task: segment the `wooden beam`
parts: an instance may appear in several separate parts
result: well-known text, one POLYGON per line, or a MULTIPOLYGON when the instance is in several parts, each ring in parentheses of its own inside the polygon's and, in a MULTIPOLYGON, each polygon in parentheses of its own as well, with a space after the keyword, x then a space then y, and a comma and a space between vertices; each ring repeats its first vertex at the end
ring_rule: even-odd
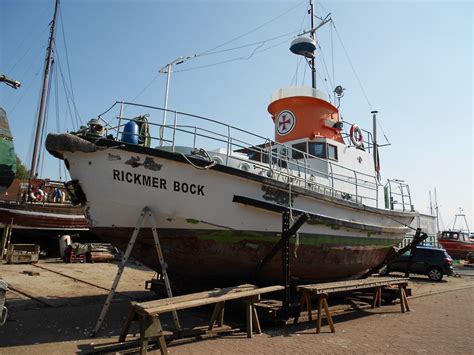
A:
POLYGON ((227 301, 271 292, 283 290, 285 288, 282 286, 271 286, 267 287, 261 288, 251 290, 251 289, 238 292, 234 293, 211 296, 205 298, 191 299, 187 301, 180 302, 176 302, 173 298, 170 298, 168 303, 166 304, 154 307, 148 307, 146 301, 145 303, 137 304, 135 307, 142 308, 144 312, 151 314, 156 313, 165 313, 170 311, 183 309, 206 305, 224 301, 227 301))
POLYGON ((175 296, 171 298, 166 298, 139 303, 135 304, 139 306, 144 309, 152 308, 170 304, 178 302, 182 302, 208 297, 213 297, 218 296, 224 294, 231 294, 240 292, 244 290, 253 290, 258 288, 257 286, 249 284, 245 284, 236 286, 206 291, 179 296, 175 296))

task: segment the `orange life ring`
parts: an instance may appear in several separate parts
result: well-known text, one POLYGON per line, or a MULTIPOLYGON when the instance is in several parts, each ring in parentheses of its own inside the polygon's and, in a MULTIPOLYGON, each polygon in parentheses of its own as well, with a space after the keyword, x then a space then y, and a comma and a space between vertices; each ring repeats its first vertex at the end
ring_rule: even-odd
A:
POLYGON ((356 147, 360 147, 364 145, 363 144, 364 140, 362 131, 360 128, 357 124, 353 124, 350 129, 350 133, 349 133, 351 141, 356 147))

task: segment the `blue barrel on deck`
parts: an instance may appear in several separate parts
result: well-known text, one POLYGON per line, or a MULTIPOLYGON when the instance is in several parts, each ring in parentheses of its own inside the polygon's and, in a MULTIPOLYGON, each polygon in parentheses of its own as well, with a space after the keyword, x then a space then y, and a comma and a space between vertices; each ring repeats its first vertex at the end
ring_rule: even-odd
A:
POLYGON ((121 141, 127 143, 134 144, 138 144, 138 139, 139 129, 138 124, 134 121, 130 121, 124 125, 124 129, 123 129, 121 141))

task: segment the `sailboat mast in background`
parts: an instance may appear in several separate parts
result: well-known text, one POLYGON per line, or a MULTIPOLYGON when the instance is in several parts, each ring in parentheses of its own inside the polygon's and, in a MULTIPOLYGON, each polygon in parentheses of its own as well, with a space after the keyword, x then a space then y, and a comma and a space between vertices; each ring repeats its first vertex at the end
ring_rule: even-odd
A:
POLYGON ((37 174, 37 169, 38 155, 40 147, 40 143, 43 132, 43 129, 46 112, 46 106, 49 90, 49 79, 52 67, 54 61, 53 57, 53 53, 55 41, 54 39, 55 35, 57 15, 60 0, 56 0, 53 19, 51 23, 49 42, 45 64, 42 85, 40 104, 38 113, 35 137, 30 170, 30 179, 35 178, 37 174))

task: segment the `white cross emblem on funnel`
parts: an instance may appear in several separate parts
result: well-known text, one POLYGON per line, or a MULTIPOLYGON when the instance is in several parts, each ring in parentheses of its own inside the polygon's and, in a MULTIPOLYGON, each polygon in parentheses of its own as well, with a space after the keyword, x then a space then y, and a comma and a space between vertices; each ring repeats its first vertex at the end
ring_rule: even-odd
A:
POLYGON ((289 111, 285 110, 285 111, 280 112, 277 119, 276 128, 279 135, 285 135, 289 133, 294 127, 295 125, 296 119, 293 113, 289 111))

